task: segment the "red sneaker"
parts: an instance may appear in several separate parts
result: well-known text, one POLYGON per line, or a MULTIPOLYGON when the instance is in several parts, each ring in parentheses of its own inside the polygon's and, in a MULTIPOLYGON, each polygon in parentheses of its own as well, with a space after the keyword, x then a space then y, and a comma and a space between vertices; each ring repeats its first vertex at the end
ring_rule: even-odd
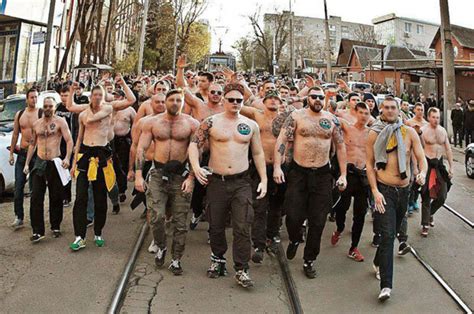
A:
POLYGON ((362 262, 364 261, 364 257, 359 251, 357 248, 353 248, 355 249, 350 250, 348 254, 348 257, 358 262, 362 262))
POLYGON ((334 231, 331 238, 331 243, 332 245, 336 245, 339 240, 341 237, 341 233, 337 231, 334 231))

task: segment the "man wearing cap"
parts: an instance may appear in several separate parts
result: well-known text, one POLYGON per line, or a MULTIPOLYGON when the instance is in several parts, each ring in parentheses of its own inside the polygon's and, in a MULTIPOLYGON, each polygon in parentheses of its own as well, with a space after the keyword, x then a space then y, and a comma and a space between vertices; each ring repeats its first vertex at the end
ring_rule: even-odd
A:
POLYGON ((365 102, 369 108, 371 113, 372 117, 376 119, 379 115, 380 114, 377 103, 375 97, 372 93, 364 93, 363 98, 363 102, 365 102))
POLYGON ((260 134, 265 158, 267 177, 269 178, 267 195, 261 199, 256 199, 256 189, 260 181, 260 179, 253 162, 250 166, 250 175, 254 192, 253 198, 254 204, 254 221, 252 227, 252 240, 254 248, 254 252, 252 256, 252 261, 256 263, 261 263, 263 259, 267 242, 269 249, 275 250, 275 245, 280 242, 279 233, 281 222, 281 215, 286 185, 278 185, 272 180, 273 172, 273 155, 274 149, 279 132, 284 121, 288 114, 284 111, 279 112, 279 107, 281 107, 283 102, 276 90, 269 90, 263 99, 264 110, 260 110, 253 107, 243 106, 241 110, 241 114, 257 122, 260 129, 260 134))
POLYGON ((264 153, 260 137, 260 130, 256 123, 240 114, 244 98, 244 87, 239 84, 227 84, 224 89, 224 112, 209 117, 204 120, 195 134, 189 148, 189 159, 197 180, 202 184, 207 186, 209 208, 208 213, 210 229, 211 265, 207 272, 210 279, 225 275, 225 254, 227 250, 227 243, 225 235, 225 228, 230 208, 233 233, 233 250, 234 268, 236 272, 235 279, 243 288, 254 286, 248 272, 251 252, 250 227, 253 219, 252 188, 250 183, 248 153, 251 148, 253 160, 261 181, 257 186, 258 200, 266 196, 267 182, 264 153), (208 146, 210 151, 209 170, 202 168, 199 163, 199 150, 208 146))
MULTIPOLYGON (((136 115, 136 111, 132 107, 128 107, 117 111, 113 116, 114 133, 115 135, 111 143, 113 151, 114 171, 115 171, 118 185, 120 202, 124 202, 126 198, 125 193, 127 189, 127 176, 131 143, 131 134, 130 134, 133 121, 136 115)), ((114 100, 125 100, 125 94, 123 90, 118 89, 113 92, 114 100)))

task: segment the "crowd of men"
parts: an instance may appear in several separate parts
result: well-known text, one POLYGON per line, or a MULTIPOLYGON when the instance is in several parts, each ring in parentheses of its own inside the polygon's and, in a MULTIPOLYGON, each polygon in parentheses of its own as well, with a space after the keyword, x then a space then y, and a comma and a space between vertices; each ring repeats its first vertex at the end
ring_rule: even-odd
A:
POLYGON ((225 229, 230 225, 233 233, 232 253, 236 281, 243 287, 254 286, 249 271, 250 261, 261 264, 266 252, 276 253, 284 221, 289 238, 286 257, 293 260, 301 243, 305 243, 302 265, 304 273, 309 279, 316 278, 316 264, 326 220, 336 220, 336 227, 329 241, 336 246, 345 229, 346 215, 353 198, 352 242, 346 256, 361 263, 365 258, 358 248, 368 210, 373 210, 373 246, 378 248, 373 262, 376 278, 380 280, 379 300, 389 299, 392 287, 394 239, 400 240, 398 254, 403 255, 411 251, 407 241, 407 215, 418 209, 421 195, 421 235, 426 237, 434 225, 434 214, 444 203, 451 184, 453 158, 447 132, 440 124, 440 109, 431 106, 426 113, 424 103, 417 102, 412 113, 405 102, 400 103, 390 94, 379 104, 370 92, 352 91, 343 80, 337 80, 338 88, 323 89, 317 80, 308 75, 300 85, 288 86, 284 80, 271 81, 238 74, 226 68, 216 73, 186 71, 186 56, 178 57, 176 75, 139 78, 128 84, 120 74, 113 79, 106 75, 91 89, 90 98, 84 95, 84 83, 72 82, 58 87, 62 103, 57 104, 53 98, 46 98, 41 109, 37 105, 38 92, 32 88, 26 95, 27 107, 16 114, 9 162, 15 166, 15 229, 24 227, 23 191, 29 174, 31 189, 30 217, 32 230, 31 242, 38 243, 45 237, 44 200, 47 187, 49 191, 50 226, 53 237, 60 237, 63 208, 73 202, 73 221, 75 238, 69 246, 74 252, 85 248, 87 228, 93 226, 95 246, 106 245, 102 232, 106 222, 108 197, 113 205, 112 213, 118 214, 127 194, 127 181, 134 181, 132 209, 142 204, 154 237, 148 249, 154 254, 156 266, 163 267, 168 252, 166 224, 171 221, 172 235, 169 268, 176 276, 183 273, 182 261, 188 227, 192 230, 206 217, 211 253, 207 277, 216 278, 227 274, 226 261, 227 243, 225 229), (71 196, 71 177, 76 179, 74 201, 71 196))

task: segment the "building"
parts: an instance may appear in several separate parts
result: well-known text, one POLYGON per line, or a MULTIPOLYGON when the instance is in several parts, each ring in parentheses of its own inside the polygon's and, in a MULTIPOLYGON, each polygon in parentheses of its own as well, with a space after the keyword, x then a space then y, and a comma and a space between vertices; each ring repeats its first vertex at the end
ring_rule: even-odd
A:
MULTIPOLYGON (((474 29, 471 29, 451 24, 453 50, 454 48, 455 63, 456 96, 459 96, 466 100, 469 99, 474 99, 474 29)), ((440 60, 442 57, 442 43, 439 30, 434 37, 430 47, 435 50, 436 62, 436 70, 440 78, 438 84, 438 90, 439 94, 442 94, 442 63, 440 60)))
MULTIPOLYGON (((297 63, 297 67, 302 67, 304 59, 309 59, 318 63, 325 62, 325 20, 321 18, 307 17, 294 15, 293 20, 295 51, 295 59, 297 63)), ((374 29, 372 25, 363 24, 344 21, 339 16, 329 16, 329 31, 333 62, 336 62, 339 51, 341 40, 346 39, 366 41, 375 41, 374 29)), ((280 14, 272 13, 268 13, 264 15, 264 29, 272 33, 277 28, 280 14)), ((289 45, 283 47, 282 55, 279 61, 282 63, 289 61, 289 45)), ((285 30, 289 33, 289 24, 287 21, 284 25, 285 30)), ((283 11, 282 14, 289 17, 290 11, 283 11)), ((289 35, 287 42, 289 43, 289 35)))
POLYGON ((380 44, 400 46, 423 51, 430 55, 430 45, 435 35, 439 28, 440 25, 415 19, 395 16, 394 12, 380 17, 375 18, 371 21, 374 25, 374 30, 380 44))

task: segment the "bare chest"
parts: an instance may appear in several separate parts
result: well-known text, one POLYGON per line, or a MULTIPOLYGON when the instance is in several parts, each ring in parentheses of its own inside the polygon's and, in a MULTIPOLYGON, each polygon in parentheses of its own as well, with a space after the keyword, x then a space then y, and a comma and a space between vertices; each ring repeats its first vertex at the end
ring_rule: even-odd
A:
POLYGON ((154 125, 153 130, 153 135, 155 139, 162 141, 169 140, 184 141, 189 139, 192 132, 191 126, 187 123, 180 122, 172 122, 164 120, 161 120, 154 125))
POLYGON ((252 130, 250 125, 244 122, 239 122, 239 123, 231 125, 226 126, 224 123, 220 123, 211 129, 210 135, 212 140, 223 143, 228 142, 234 142, 243 144, 245 143, 249 143, 251 139, 252 135, 252 130))
POLYGON ((439 130, 425 130, 423 133, 423 139, 426 144, 433 145, 443 145, 445 141, 445 134, 439 130))
POLYGON ((38 126, 36 126, 35 131, 39 139, 44 139, 48 138, 57 137, 61 134, 58 132, 60 132, 58 124, 54 121, 53 121, 49 123, 43 123, 38 126))
POLYGON ((320 118, 305 118, 307 117, 297 120, 296 134, 302 137, 313 137, 323 139, 327 139, 331 138, 331 136, 333 129, 333 125, 330 119, 324 117, 320 118))

